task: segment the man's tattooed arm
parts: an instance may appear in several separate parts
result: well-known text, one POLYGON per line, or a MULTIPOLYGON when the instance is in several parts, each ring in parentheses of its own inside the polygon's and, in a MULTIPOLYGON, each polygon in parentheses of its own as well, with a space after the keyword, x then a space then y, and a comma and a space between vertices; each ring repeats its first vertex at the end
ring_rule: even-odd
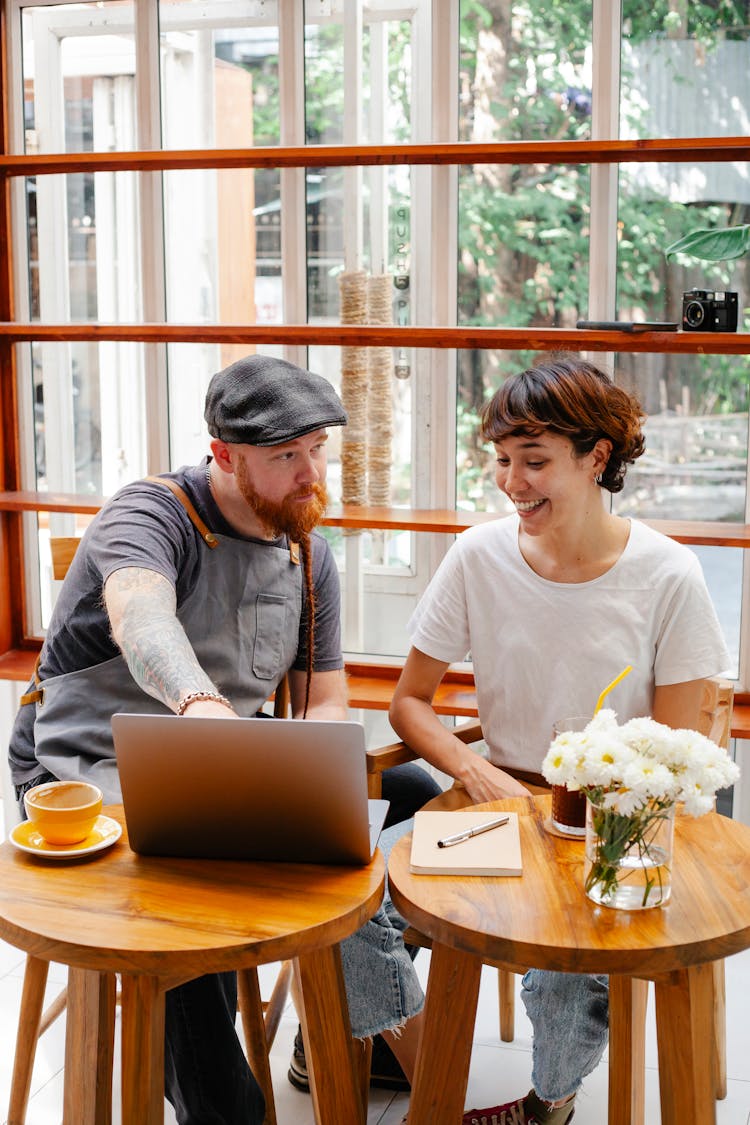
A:
MULTIPOLYGON (((173 586, 165 577, 154 571, 138 567, 118 569, 107 579, 104 589, 104 601, 109 616, 113 638, 118 645, 133 677, 143 690, 175 711, 180 700, 192 692, 217 692, 217 688, 199 664, 192 647, 176 615, 176 598, 173 586)), ((203 702, 203 710, 219 707, 225 715, 228 710, 220 704, 203 702)), ((190 714, 195 713, 192 709, 200 706, 197 702, 190 707, 190 714)))

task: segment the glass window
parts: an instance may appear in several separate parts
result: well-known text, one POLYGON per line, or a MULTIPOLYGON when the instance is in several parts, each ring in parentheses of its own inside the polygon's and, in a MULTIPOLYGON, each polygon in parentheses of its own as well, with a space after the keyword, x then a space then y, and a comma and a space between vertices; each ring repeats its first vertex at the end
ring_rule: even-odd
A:
MULTIPOLYGON (((109 322, 142 320, 138 241, 138 203, 136 174, 124 172, 42 176, 26 180, 27 214, 28 307, 31 316, 50 323, 87 319, 109 322)), ((22 14, 22 41, 25 150, 30 153, 129 150, 135 147, 135 55, 132 6, 113 2, 90 5, 71 4, 26 8, 22 14)), ((108 493, 146 469, 141 347, 112 344, 39 344, 31 346, 21 367, 31 380, 36 450, 36 487, 65 492, 108 493)))
MULTIPOLYGON (((219 324, 431 323, 435 278, 424 264, 456 257, 448 293, 459 325, 572 327, 588 310, 592 272, 590 231, 610 230, 618 286, 612 317, 680 320, 685 292, 738 293, 739 325, 747 324, 750 256, 714 263, 663 254, 669 244, 694 228, 743 224, 750 218, 750 175, 747 162, 622 164, 616 199, 602 203, 591 167, 542 163, 463 166, 448 175, 397 164, 382 167, 173 171, 163 173, 159 198, 139 173, 89 173, 26 179, 25 283, 18 314, 54 324, 74 320, 219 324), (359 271, 374 278, 371 304, 345 285, 359 271), (455 200, 457 237, 447 254, 441 220, 455 200)), ((621 87, 617 108, 597 86, 591 0, 515 4, 454 0, 445 9, 460 20, 453 82, 444 72, 446 28, 431 29, 432 2, 378 0, 356 7, 339 0, 282 5, 271 0, 173 0, 53 2, 14 0, 16 53, 22 61, 22 133, 25 152, 87 152, 153 147, 224 149, 297 144, 429 142, 438 121, 442 139, 488 142, 591 139, 596 112, 619 108, 621 137, 744 136, 750 104, 747 5, 737 0, 622 0, 621 87), (136 59, 148 19, 157 13, 160 39, 136 59), (302 40, 292 44, 283 23, 291 11, 302 40), (145 92, 159 90, 160 105, 141 105, 145 92), (354 12, 362 22, 359 36, 346 34, 354 12)), ((201 410, 211 373, 252 349, 245 346, 188 344, 163 347, 95 342, 22 345, 18 364, 36 448, 26 483, 56 491, 110 494, 126 479, 202 457, 207 441, 201 410)), ((506 510, 494 483, 491 452, 477 439, 480 406, 505 377, 535 361, 532 351, 458 351, 454 373, 444 352, 315 348, 263 348, 309 364, 347 394, 355 425, 332 436, 330 482, 334 503, 344 491, 353 458, 364 466, 363 503, 451 504, 452 470, 442 463, 452 436, 453 379, 457 387, 456 501, 463 509, 506 510), (358 430, 378 453, 377 466, 355 448, 358 430)), ((749 357, 622 354, 614 358, 615 378, 640 396, 647 414, 647 453, 631 470, 615 509, 649 518, 746 519, 749 357)), ((349 534, 329 533, 342 571, 347 606, 355 606, 346 646, 376 653, 401 652, 407 643, 404 626, 419 588, 438 560, 445 539, 384 532, 349 534)), ((744 552, 700 550, 734 652, 738 643, 720 599, 738 605, 744 552)), ((39 535, 72 533, 81 519, 41 519, 39 535)))
MULTIPOLYGON (((459 325, 574 327, 587 308, 590 191, 588 166, 534 165, 478 165, 459 169, 458 220, 458 321, 459 325)), ((542 0, 497 11, 484 4, 461 3, 459 102, 459 139, 474 142, 590 138, 592 101, 591 53, 592 19, 591 3, 552 5, 542 0)), ((533 362, 533 354, 465 351, 458 354, 458 437, 457 502, 460 508, 505 510, 494 484, 490 460, 477 438, 479 409, 506 376, 533 362)))
MULTIPOLYGON (((634 467, 624 501, 635 514, 684 519, 745 520, 749 356, 620 355, 618 356, 618 376, 639 395, 647 414, 648 453, 634 467)), ((618 319, 662 319, 682 323, 683 309, 692 304, 708 327, 716 315, 725 329, 732 314, 742 331, 750 285, 750 255, 733 261, 707 262, 683 254, 668 262, 664 251, 675 241, 697 229, 736 225, 750 221, 750 164, 677 162, 623 165, 620 170, 617 263, 618 319)), ((714 137, 745 134, 750 107, 750 34, 746 4, 730 2, 682 5, 623 0, 621 132, 624 138, 679 136, 714 137)))

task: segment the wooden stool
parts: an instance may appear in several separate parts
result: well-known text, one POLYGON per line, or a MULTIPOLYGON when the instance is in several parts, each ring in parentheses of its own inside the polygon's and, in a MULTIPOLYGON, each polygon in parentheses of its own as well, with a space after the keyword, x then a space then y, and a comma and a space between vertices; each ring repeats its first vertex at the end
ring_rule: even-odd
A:
MULTIPOLYGON (((252 971, 241 977, 241 990, 255 1000, 248 1006, 256 1038, 264 1034, 254 972, 260 964, 294 959, 297 970, 315 1120, 321 1125, 365 1125, 360 1059, 355 1057, 337 943, 365 924, 381 903, 385 870, 380 853, 364 868, 137 857, 128 847, 125 830, 122 841, 84 863, 53 864, 16 851, 8 842, 0 846, 0 937, 29 953, 24 1008, 30 1014, 40 1013, 47 961, 69 965, 63 1125, 105 1125, 110 1121, 116 974, 122 979, 122 1125, 161 1125, 163 1120, 164 992, 203 974, 235 969, 252 971)), ((28 1024, 21 1028, 19 1051, 29 1048, 28 1024)), ((106 811, 123 825, 122 809, 114 806, 106 811)))
POLYGON ((485 811, 518 811, 524 864, 522 878, 498 881, 411 875, 409 867, 410 837, 398 841, 389 858, 389 886, 394 905, 410 922, 432 938, 432 954, 421 1043, 409 1111, 409 1125, 429 1125, 438 1106, 445 1120, 460 1120, 465 1094, 482 962, 495 961, 515 969, 531 967, 560 972, 609 974, 611 1012, 609 1125, 644 1125, 642 1057, 634 1050, 642 1025, 645 980, 655 981, 661 1108, 663 1125, 701 1125, 715 1120, 716 1071, 708 1037, 716 1001, 715 963, 750 946, 750 899, 745 892, 750 875, 750 828, 711 812, 702 818, 677 817, 672 899, 667 910, 632 911, 623 925, 620 911, 595 909, 582 892, 582 857, 572 842, 551 836, 543 827, 551 805, 549 797, 509 799, 478 806, 485 811))
MULTIPOLYGON (((17 1034, 7 1125, 25 1125, 34 1063, 39 1038, 65 1010, 68 1002, 68 989, 63 989, 44 1012, 43 1003, 50 962, 29 956, 26 963, 17 1034)), ((292 961, 286 961, 281 964, 269 1001, 261 1001, 257 969, 252 968, 238 971, 238 1005, 249 1064, 263 1092, 266 1104, 264 1125, 276 1125, 275 1106, 268 1055, 273 1044, 288 995, 292 971, 292 961)))

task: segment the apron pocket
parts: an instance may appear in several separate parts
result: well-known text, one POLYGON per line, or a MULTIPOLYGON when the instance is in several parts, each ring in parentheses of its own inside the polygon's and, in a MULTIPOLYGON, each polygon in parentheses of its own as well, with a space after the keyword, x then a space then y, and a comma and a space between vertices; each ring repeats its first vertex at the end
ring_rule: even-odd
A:
POLYGON ((258 593, 256 601, 256 634, 253 655, 253 672, 259 679, 272 680, 278 677, 280 672, 285 672, 287 668, 281 668, 287 612, 287 598, 283 596, 263 593, 258 593))

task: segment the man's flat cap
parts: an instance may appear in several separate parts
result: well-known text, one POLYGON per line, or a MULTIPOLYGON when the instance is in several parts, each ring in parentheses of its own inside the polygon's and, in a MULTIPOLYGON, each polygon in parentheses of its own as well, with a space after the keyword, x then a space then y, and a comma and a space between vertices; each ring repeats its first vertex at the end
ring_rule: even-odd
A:
POLYGON ((278 445, 328 426, 346 425, 347 416, 338 396, 329 382, 323 377, 283 360, 259 355, 252 355, 237 361, 213 376, 207 391, 204 416, 211 436, 226 442, 265 446, 278 445))

